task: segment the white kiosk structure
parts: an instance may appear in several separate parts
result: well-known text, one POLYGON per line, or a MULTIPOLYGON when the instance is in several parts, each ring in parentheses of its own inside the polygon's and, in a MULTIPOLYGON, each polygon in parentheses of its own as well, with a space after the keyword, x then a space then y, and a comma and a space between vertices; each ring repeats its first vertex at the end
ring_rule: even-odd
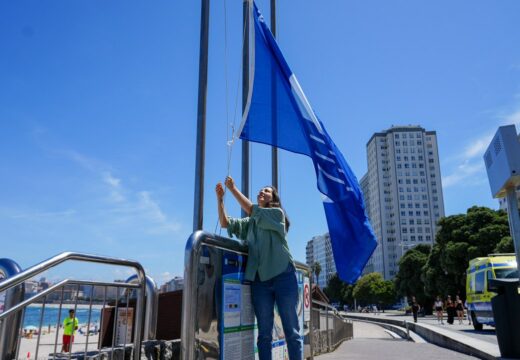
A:
POLYGON ((492 194, 494 198, 501 198, 506 197, 510 230, 513 240, 516 254, 517 264, 520 264, 520 217, 516 193, 517 187, 520 186, 520 141, 517 134, 515 125, 500 126, 487 149, 484 155, 485 164, 492 194))

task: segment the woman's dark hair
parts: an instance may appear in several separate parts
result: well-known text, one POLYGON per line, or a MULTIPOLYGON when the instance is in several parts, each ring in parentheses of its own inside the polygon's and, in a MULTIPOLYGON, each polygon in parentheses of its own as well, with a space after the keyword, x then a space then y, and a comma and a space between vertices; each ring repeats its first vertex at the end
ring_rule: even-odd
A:
POLYGON ((282 207, 280 197, 277 189, 273 186, 265 186, 272 190, 272 200, 273 201, 269 202, 268 207, 276 207, 281 208, 284 214, 285 220, 285 229, 287 233, 288 231, 290 226, 290 222, 286 212, 284 208, 282 207))

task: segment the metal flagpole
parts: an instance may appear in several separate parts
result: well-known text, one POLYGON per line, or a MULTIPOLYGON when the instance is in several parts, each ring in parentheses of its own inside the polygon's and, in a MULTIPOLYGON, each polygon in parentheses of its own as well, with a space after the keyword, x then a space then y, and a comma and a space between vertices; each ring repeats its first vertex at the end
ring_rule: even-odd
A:
POLYGON ((210 8, 209 0, 201 0, 201 19, 200 42, 199 65, 198 107, 197 124, 196 159, 194 205, 193 230, 201 230, 203 226, 204 176, 205 148, 206 116, 207 83, 208 67, 208 46, 209 24, 209 12, 210 8))
MULTIPOLYGON (((272 166, 272 185, 278 189, 278 150, 276 146, 272 146, 271 150, 272 166)), ((276 138, 277 136, 277 128, 276 95, 276 86, 275 75, 273 72, 272 77, 273 78, 272 85, 272 107, 273 129, 273 137, 276 138)), ((273 36, 276 40, 276 0, 271 0, 270 5, 271 14, 270 19, 270 25, 273 36)))
MULTIPOLYGON (((249 37, 250 15, 250 0, 243 0, 243 12, 244 30, 243 34, 244 38, 243 44, 242 69, 242 111, 244 112, 247 104, 249 85, 249 37)), ((250 146, 248 141, 242 139, 242 170, 241 177, 242 193, 249 199, 249 170, 250 164, 249 162, 250 146)), ((244 217, 248 215, 242 209, 242 216, 244 217)))

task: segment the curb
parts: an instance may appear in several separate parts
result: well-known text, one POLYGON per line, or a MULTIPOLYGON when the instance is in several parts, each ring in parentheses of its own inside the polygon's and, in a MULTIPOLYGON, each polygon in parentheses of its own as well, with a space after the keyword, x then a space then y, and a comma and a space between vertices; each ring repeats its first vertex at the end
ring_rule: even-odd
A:
POLYGON ((359 315, 348 314, 343 316, 352 320, 361 320, 392 325, 406 328, 407 327, 428 342, 448 349, 487 360, 495 360, 500 358, 500 353, 497 345, 486 343, 462 334, 455 334, 451 331, 439 329, 430 325, 416 323, 380 317, 377 318, 359 315))

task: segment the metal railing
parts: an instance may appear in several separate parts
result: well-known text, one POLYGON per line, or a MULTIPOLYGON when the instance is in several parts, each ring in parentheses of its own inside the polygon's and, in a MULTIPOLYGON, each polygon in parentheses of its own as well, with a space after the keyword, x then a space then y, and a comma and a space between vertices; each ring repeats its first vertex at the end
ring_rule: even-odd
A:
POLYGON ((351 321, 344 318, 339 314, 337 310, 330 305, 326 303, 314 300, 312 302, 311 316, 313 349, 313 355, 316 355, 333 351, 344 341, 353 338, 353 325, 351 321))
MULTIPOLYGON (((133 359, 140 359, 146 287, 146 278, 143 267, 136 261, 70 252, 65 252, 9 277, 0 283, 0 293, 5 291, 7 296, 10 290, 20 287, 26 281, 66 261, 78 261, 130 267, 136 271, 136 278, 129 283, 88 281, 65 279, 30 298, 15 304, 11 302, 0 315, 0 327, 3 331, 0 337, 14 337, 18 340, 13 345, 3 343, 0 349, 0 360, 18 359, 21 347, 34 349, 34 358, 29 351, 26 357, 38 359, 44 347, 52 349, 46 357, 69 359, 81 352, 86 357, 90 350, 110 352, 110 358, 114 357, 115 352, 132 350, 126 346, 133 334, 133 359), (66 354, 57 352, 61 328, 61 322, 65 317, 62 313, 64 305, 74 312, 78 320, 78 308, 86 319, 85 335, 81 328, 76 329, 82 336, 71 339, 69 346, 64 346, 60 349, 66 354), (1 326, 12 318, 28 312, 29 305, 38 308, 38 325, 24 330, 21 324, 7 328, 1 326), (53 324, 44 320, 46 313, 54 312, 53 317, 58 319, 53 324), (99 313, 99 322, 103 316, 103 324, 93 327, 94 320, 91 315, 99 313), (89 295, 80 300, 80 288, 91 290, 89 295), (130 306, 132 291, 136 291, 135 306, 130 306), (111 337, 109 346, 103 345, 105 335, 111 337), (95 299, 101 288, 103 294, 102 301, 95 299), (81 350, 74 353, 73 348, 81 350), (69 299, 64 299, 67 292, 69 299), (133 330, 130 334, 129 327, 133 330), (50 333, 56 331, 55 335, 50 333)), ((151 294, 150 298, 155 298, 156 294, 151 294)), ((74 321, 71 328, 75 328, 74 321)))
MULTIPOLYGON (((219 358, 225 354, 225 339, 221 339, 219 335, 219 321, 223 321, 224 315, 218 316, 218 312, 222 311, 223 292, 215 284, 222 282, 222 272, 224 253, 232 253, 238 257, 247 256, 248 248, 242 241, 237 241, 201 231, 197 231, 189 237, 185 250, 184 284, 181 341, 182 360, 209 359, 219 358)), ((306 358, 312 358, 312 348, 309 330, 310 326, 310 319, 303 321, 304 354, 306 358)), ((248 358, 254 354, 254 345, 253 330, 247 335, 238 351, 244 351, 244 357, 248 358)), ((295 261, 296 272, 302 274, 302 279, 310 276, 310 269, 304 264, 295 261)), ((252 311, 252 305, 248 304, 243 307, 252 311)), ((301 316, 304 318, 303 304, 302 300, 301 316)), ((228 264, 239 262, 235 259, 228 264)), ((303 300, 303 291, 301 295, 303 300)))

